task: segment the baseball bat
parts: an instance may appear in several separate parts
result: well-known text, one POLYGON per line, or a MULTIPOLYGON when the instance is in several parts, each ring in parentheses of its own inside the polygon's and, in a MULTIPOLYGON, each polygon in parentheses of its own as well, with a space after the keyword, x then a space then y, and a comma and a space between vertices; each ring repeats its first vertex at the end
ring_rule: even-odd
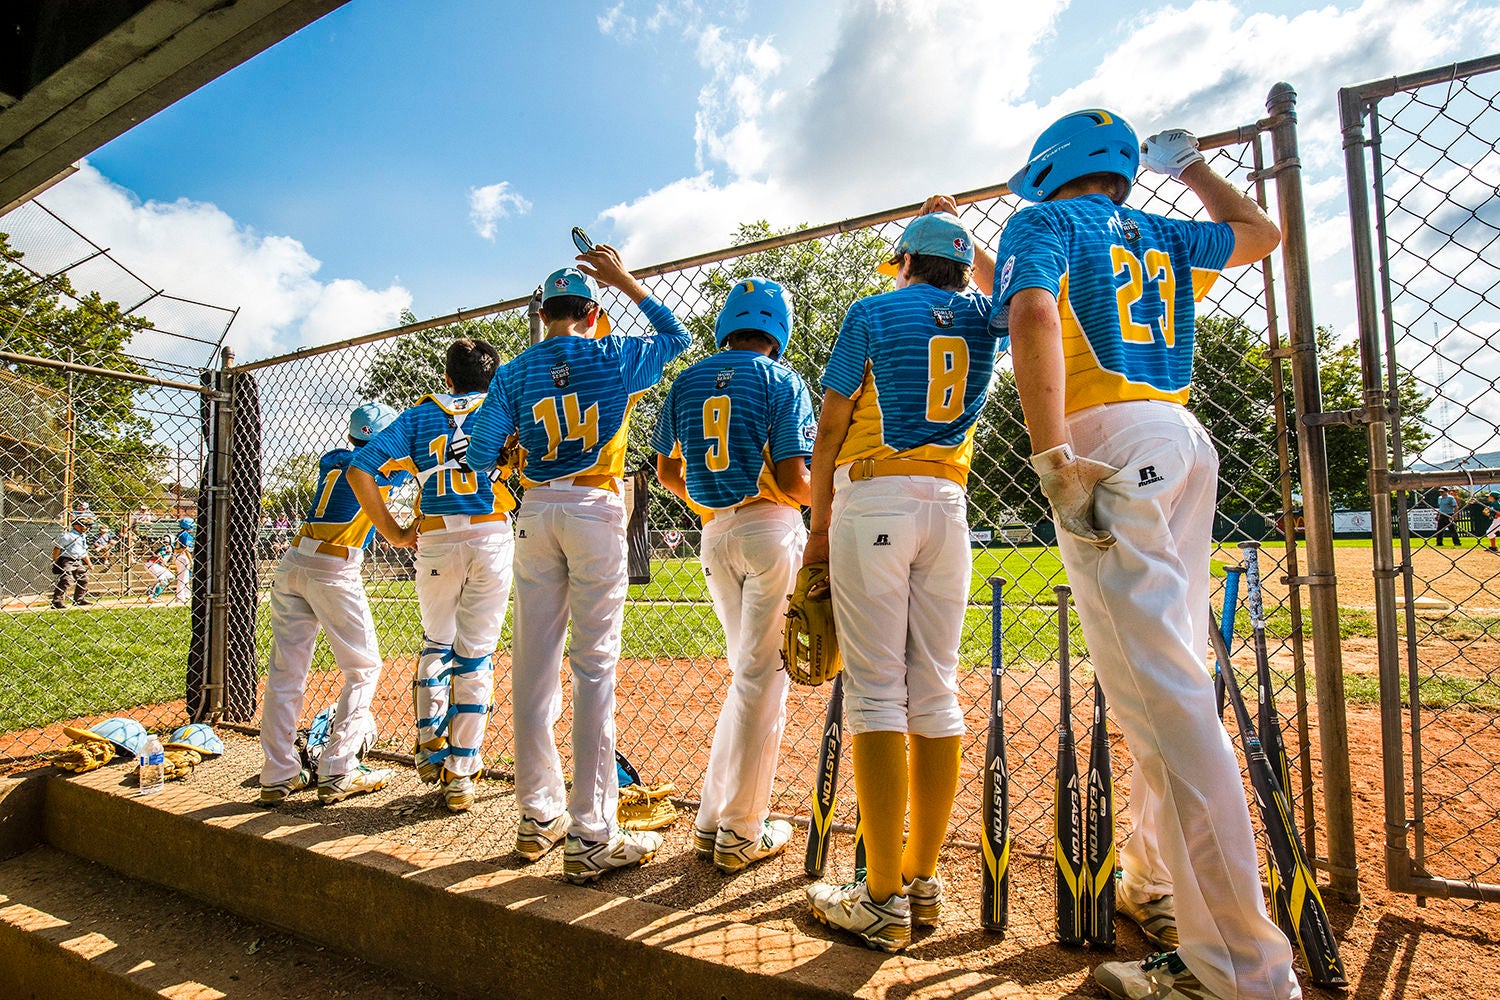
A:
POLYGON ((1002 599, 1003 579, 993 578, 989 581, 991 589, 992 631, 989 722, 983 779, 982 820, 983 828, 982 851, 981 923, 985 929, 1004 933, 1008 922, 1008 863, 1011 844, 1009 826, 1009 783, 1002 710, 1003 638, 1002 599))
POLYGON ((855 830, 854 834, 855 840, 855 881, 864 881, 867 874, 867 866, 866 851, 863 833, 863 824, 862 815, 856 806, 855 830))
POLYGON ((1085 852, 1088 904, 1085 910, 1084 938, 1093 946, 1114 947, 1116 841, 1112 793, 1112 769, 1106 715, 1106 698, 1096 678, 1094 685, 1094 714, 1087 779, 1086 836, 1085 852))
MULTIPOLYGON (((1256 727, 1261 743, 1285 797, 1289 819, 1295 824, 1295 812, 1290 793, 1290 769, 1275 705, 1266 639, 1262 588, 1258 562, 1258 542, 1240 543, 1245 560, 1246 602, 1251 620, 1256 667, 1257 709, 1256 727)), ((1284 928, 1291 928, 1291 915, 1286 886, 1280 882, 1268 856, 1268 877, 1271 887, 1271 906, 1273 919, 1284 928)))
MULTIPOLYGON (((1223 600, 1222 625, 1221 630, 1227 646, 1232 646, 1234 623, 1236 618, 1241 578, 1244 572, 1244 565, 1227 567, 1223 600)), ((1222 672, 1216 668, 1214 678, 1217 713, 1222 720, 1224 714, 1226 693, 1222 672)))
POLYGON ((1210 636, 1219 665, 1225 674, 1227 691, 1237 720, 1248 771, 1267 839, 1274 875, 1285 889, 1292 920, 1293 936, 1304 957, 1313 983, 1321 987, 1343 988, 1348 984, 1337 940, 1275 774, 1251 720, 1230 661, 1227 645, 1210 608, 1211 623, 1210 636))
POLYGON ((1086 900, 1083 831, 1075 740, 1072 724, 1069 610, 1070 586, 1056 586, 1059 641, 1058 653, 1060 705, 1054 800, 1054 848, 1056 895, 1056 930, 1059 943, 1066 945, 1083 944, 1086 900))
POLYGON ((824 869, 832 830, 843 738, 842 716, 843 706, 843 676, 841 672, 834 680, 826 714, 812 803, 812 808, 805 859, 805 870, 808 875, 816 877, 821 875, 824 869))

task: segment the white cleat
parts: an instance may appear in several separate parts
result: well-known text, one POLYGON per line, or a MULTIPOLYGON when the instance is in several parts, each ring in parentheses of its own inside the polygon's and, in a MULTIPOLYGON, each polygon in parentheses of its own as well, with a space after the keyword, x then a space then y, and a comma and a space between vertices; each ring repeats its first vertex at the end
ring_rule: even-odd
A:
POLYGON ((943 901, 943 884, 940 877, 936 874, 930 877, 918 877, 904 883, 903 890, 908 900, 913 924, 930 927, 938 925, 943 901))
POLYGON ((475 779, 470 775, 454 776, 444 768, 440 784, 446 807, 450 813, 466 812, 473 807, 475 799, 475 779))
POLYGON ((549 852, 565 839, 568 827, 572 819, 566 811, 550 821, 542 822, 523 816, 518 826, 515 845, 515 852, 527 862, 536 862, 549 852))
POLYGON ((373 792, 384 788, 389 782, 394 774, 389 769, 374 769, 361 764, 354 769, 341 775, 318 779, 317 794, 320 804, 327 804, 339 802, 351 796, 373 792))
POLYGON ((878 905, 871 899, 865 881, 860 880, 841 886, 819 882, 805 888, 815 918, 826 925, 846 930, 862 939, 869 947, 890 953, 902 950, 911 942, 911 912, 907 898, 897 893, 878 905))
POLYGON ((607 842, 594 842, 571 836, 566 837, 564 873, 566 880, 575 884, 586 884, 611 871, 647 864, 662 846, 663 838, 655 832, 617 831, 613 839, 607 842))
POLYGON ((788 845, 792 836, 792 827, 788 822, 781 820, 766 820, 757 838, 742 837, 728 829, 719 829, 714 840, 713 861, 716 867, 726 874, 735 873, 754 863, 768 859, 781 853, 788 845))
POLYGON ((1094 981, 1116 1000, 1222 1000, 1203 986, 1178 957, 1176 950, 1152 955, 1143 962, 1109 962, 1097 966, 1093 972, 1094 981))

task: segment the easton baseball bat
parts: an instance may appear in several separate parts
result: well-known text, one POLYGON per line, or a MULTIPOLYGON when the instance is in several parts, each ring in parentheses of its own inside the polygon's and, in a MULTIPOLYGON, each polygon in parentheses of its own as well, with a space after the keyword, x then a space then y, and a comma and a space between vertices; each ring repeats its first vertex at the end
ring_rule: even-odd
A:
POLYGON ((993 578, 989 581, 991 590, 992 631, 991 654, 991 682, 988 731, 983 779, 982 818, 983 829, 982 844, 981 924, 986 930, 1004 932, 1008 922, 1008 865, 1011 842, 1009 828, 1009 783, 1002 709, 1003 703, 1002 683, 1003 663, 1002 579, 993 578))
POLYGON ((1056 929, 1058 942, 1065 945, 1083 944, 1087 899, 1083 839, 1084 835, 1075 740, 1072 725, 1069 607, 1070 587, 1056 586, 1059 644, 1058 652, 1060 705, 1054 799, 1054 847, 1056 894, 1056 929))
POLYGON ((855 830, 854 834, 855 840, 855 881, 862 881, 867 877, 867 866, 866 851, 863 833, 863 821, 861 812, 856 808, 855 830))
POLYGON ((826 714, 813 797, 805 859, 805 872, 811 876, 821 876, 825 866, 832 830, 843 738, 843 676, 841 672, 834 681, 826 714))
POLYGON ((1096 678, 1094 685, 1094 713, 1087 780, 1086 832, 1085 855, 1088 904, 1084 911, 1084 938, 1093 946, 1114 947, 1116 841, 1112 791, 1112 770, 1106 714, 1106 698, 1096 678))
MULTIPOLYGON (((1241 577, 1244 572, 1244 565, 1226 567, 1226 573, 1221 622, 1221 630, 1227 646, 1232 646, 1234 623, 1236 619, 1241 577)), ((1222 672, 1215 668, 1214 680, 1217 712, 1221 720, 1224 714, 1226 693, 1222 672)))
MULTIPOLYGON (((1258 561, 1259 543, 1251 541, 1240 543, 1245 560, 1246 602, 1251 620, 1256 667, 1257 709, 1256 727, 1264 751, 1270 762, 1286 801, 1288 815, 1295 826, 1295 811, 1290 792, 1290 769, 1275 703, 1268 657, 1262 587, 1258 561)), ((1271 888, 1272 917, 1281 926, 1288 929, 1292 927, 1287 887, 1278 880, 1274 866, 1268 857, 1268 877, 1271 888)))
POLYGON ((1274 877, 1285 887, 1294 938, 1303 955, 1313 983, 1321 987, 1344 988, 1347 980, 1334 932, 1275 774, 1251 720, 1230 661, 1227 647, 1211 607, 1210 636, 1239 728, 1246 764, 1269 847, 1274 877))

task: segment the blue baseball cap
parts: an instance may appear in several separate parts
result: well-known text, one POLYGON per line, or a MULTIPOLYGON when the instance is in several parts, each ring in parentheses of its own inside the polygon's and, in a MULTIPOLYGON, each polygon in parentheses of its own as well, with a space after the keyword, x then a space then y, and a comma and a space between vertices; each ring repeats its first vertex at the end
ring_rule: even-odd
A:
POLYGON ((878 273, 894 277, 899 271, 901 257, 906 254, 923 255, 952 260, 967 265, 974 263, 974 246, 972 236, 956 216, 946 213, 932 213, 916 217, 906 228, 893 249, 891 259, 877 266, 878 273))
POLYGON ((555 271, 547 277, 542 286, 542 302, 544 306, 549 299, 562 296, 575 296, 600 304, 595 336, 601 338, 608 335, 611 329, 610 321, 602 306, 597 287, 594 280, 577 268, 567 267, 555 271))

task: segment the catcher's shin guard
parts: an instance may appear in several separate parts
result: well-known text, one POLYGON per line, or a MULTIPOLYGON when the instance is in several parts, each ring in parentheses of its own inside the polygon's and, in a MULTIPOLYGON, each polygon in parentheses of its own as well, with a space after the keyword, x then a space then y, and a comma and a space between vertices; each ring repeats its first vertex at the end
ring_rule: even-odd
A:
POLYGON ((452 672, 452 703, 448 709, 449 725, 448 734, 450 758, 446 765, 455 772, 472 773, 480 768, 479 756, 485 733, 494 680, 491 655, 465 656, 454 654, 452 672), (466 764, 465 760, 472 760, 474 764, 466 764))
POLYGON ((415 713, 419 744, 426 745, 445 736, 450 720, 449 701, 454 655, 450 644, 437 643, 428 640, 419 660, 412 686, 415 713))

